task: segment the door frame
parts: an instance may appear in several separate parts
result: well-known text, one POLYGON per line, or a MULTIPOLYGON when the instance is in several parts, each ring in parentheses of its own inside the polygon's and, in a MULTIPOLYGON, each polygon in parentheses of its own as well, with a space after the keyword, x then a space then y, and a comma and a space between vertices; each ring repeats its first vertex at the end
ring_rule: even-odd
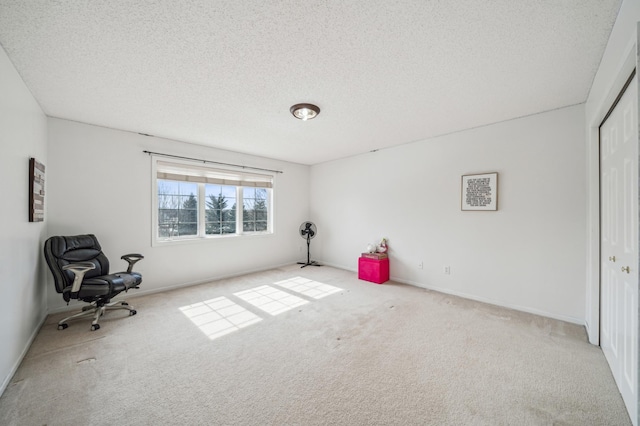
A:
MULTIPOLYGON (((586 280, 586 298, 585 325, 589 342, 595 345, 600 344, 600 251, 600 145, 599 132, 600 126, 612 109, 614 103, 625 86, 630 81, 630 77, 638 67, 637 36, 640 31, 636 31, 630 44, 625 51, 624 60, 620 65, 615 79, 608 86, 607 94, 600 99, 596 107, 596 113, 591 117, 586 117, 587 125, 586 143, 587 147, 587 199, 586 280)), ((639 80, 639 73, 636 72, 632 78, 639 80)))
POLYGON ((637 367, 639 347, 638 330, 640 311, 638 307, 638 294, 640 255, 637 244, 640 240, 638 209, 638 166, 640 162, 640 142, 638 129, 639 95, 637 88, 636 69, 634 69, 599 126, 601 219, 606 218, 609 223, 601 223, 600 244, 600 319, 599 324, 600 334, 599 343, 625 404, 633 425, 638 425, 638 386, 640 382, 637 367), (635 130, 630 135, 627 131, 626 107, 635 108, 635 130), (608 124, 608 120, 612 120, 613 128, 608 126, 606 139, 610 139, 603 157, 603 127, 608 124), (627 176, 627 161, 635 162, 632 176, 627 176), (609 231, 607 239, 603 242, 604 227, 609 231), (607 339, 602 332, 604 324, 607 324, 607 339), (630 208, 636 212, 630 217, 626 208, 630 208), (607 173, 609 177, 608 181, 602 180, 607 173), (626 266, 628 275, 623 274, 626 266), (617 113, 615 120, 610 117, 617 113), (624 105, 619 104, 624 97, 624 105), (612 262, 611 254, 615 255, 612 262), (623 265, 622 273, 619 266, 623 265))

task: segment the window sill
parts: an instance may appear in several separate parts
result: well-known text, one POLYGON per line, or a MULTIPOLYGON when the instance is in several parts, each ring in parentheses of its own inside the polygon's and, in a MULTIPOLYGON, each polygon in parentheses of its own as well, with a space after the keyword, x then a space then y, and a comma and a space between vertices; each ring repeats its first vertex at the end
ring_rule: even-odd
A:
POLYGON ((239 238, 244 239, 263 238, 272 236, 274 233, 271 231, 267 232, 238 234, 217 235, 215 236, 195 237, 187 237, 171 239, 152 239, 152 247, 163 247, 179 245, 210 243, 214 241, 222 241, 232 239, 237 239, 239 238))

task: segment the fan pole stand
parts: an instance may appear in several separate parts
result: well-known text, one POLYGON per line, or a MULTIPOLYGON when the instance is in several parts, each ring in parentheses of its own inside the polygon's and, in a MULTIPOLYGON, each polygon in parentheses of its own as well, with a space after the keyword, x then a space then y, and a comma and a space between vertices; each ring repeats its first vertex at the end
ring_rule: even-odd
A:
POLYGON ((303 268, 307 266, 323 266, 315 261, 311 261, 310 258, 310 239, 311 241, 310 233, 307 233, 307 262, 297 262, 297 263, 302 265, 301 268, 303 268))

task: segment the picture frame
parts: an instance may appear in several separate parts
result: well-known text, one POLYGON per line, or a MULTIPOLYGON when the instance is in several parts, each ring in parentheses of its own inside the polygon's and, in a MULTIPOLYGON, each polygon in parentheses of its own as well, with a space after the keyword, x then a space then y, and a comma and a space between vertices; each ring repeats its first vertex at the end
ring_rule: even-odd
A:
POLYGON ((44 207, 45 185, 45 166, 34 158, 29 158, 29 222, 40 222, 44 221, 44 207))
POLYGON ((498 172, 491 172, 489 173, 462 175, 461 203, 461 211, 498 211, 498 172))

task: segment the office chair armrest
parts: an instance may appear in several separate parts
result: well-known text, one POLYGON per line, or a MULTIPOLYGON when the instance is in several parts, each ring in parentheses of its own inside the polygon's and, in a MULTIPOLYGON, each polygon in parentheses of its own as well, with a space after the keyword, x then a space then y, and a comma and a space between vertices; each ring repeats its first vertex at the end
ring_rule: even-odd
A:
POLYGON ((96 268, 96 265, 90 262, 77 262, 79 263, 69 264, 62 267, 62 270, 69 270, 75 275, 74 280, 72 287, 70 291, 73 293, 78 292, 85 275, 88 271, 96 268))
POLYGON ((140 254, 132 253, 133 254, 128 254, 121 256, 121 260, 122 259, 126 260, 129 264, 127 271, 127 273, 131 273, 133 268, 133 265, 137 262, 142 259, 144 259, 144 256, 140 254))

